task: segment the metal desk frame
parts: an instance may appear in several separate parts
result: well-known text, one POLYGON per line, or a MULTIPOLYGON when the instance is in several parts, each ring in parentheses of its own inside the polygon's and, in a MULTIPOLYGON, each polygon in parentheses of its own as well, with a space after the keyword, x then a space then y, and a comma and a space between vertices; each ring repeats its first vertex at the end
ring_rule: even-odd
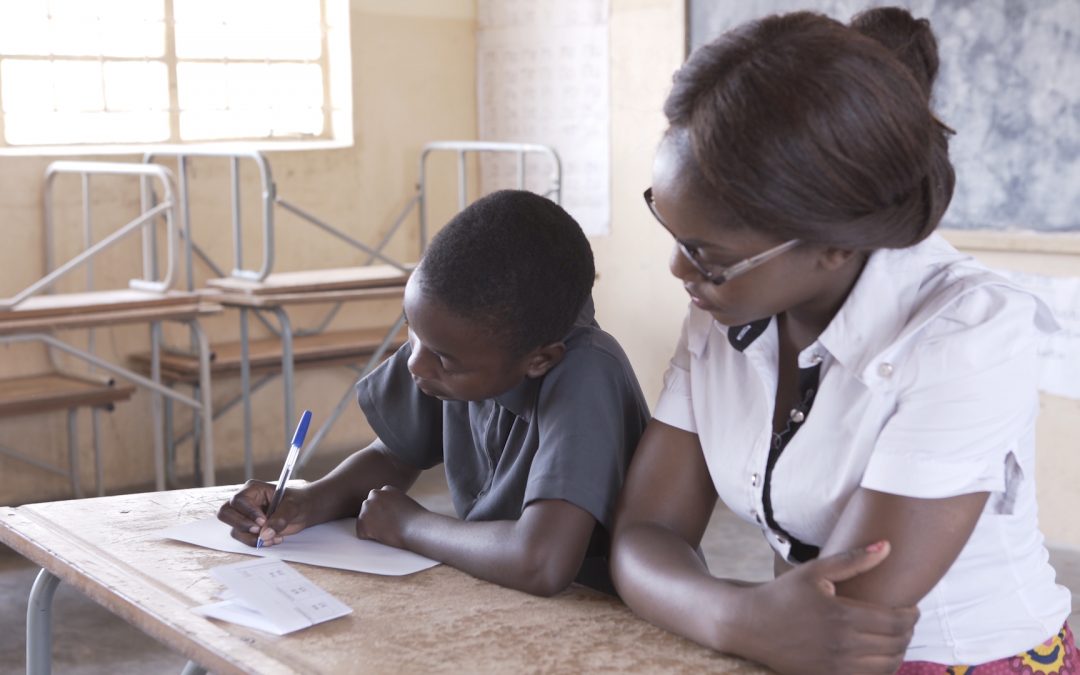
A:
MULTIPOLYGON (((48 292, 58 280, 80 267, 85 267, 87 288, 94 290, 93 258, 137 231, 142 235, 142 277, 129 280, 132 289, 162 294, 167 293, 174 283, 177 252, 176 198, 172 175, 164 166, 111 162, 55 161, 47 167, 44 179, 44 276, 12 297, 0 300, 0 325, 30 298, 48 292), (137 217, 99 241, 93 242, 93 221, 91 209, 91 176, 136 176, 139 180, 142 210, 137 217), (54 182, 63 174, 79 175, 82 187, 82 217, 83 251, 57 267, 54 260, 54 182), (165 271, 159 274, 158 236, 154 224, 159 217, 165 221, 165 271), (154 203, 152 184, 155 178, 163 196, 163 201, 154 203)), ((162 422, 162 400, 176 401, 192 408, 202 425, 202 442, 206 452, 203 467, 204 479, 211 485, 214 479, 212 425, 209 402, 209 352, 205 336, 194 318, 182 319, 190 326, 200 361, 200 381, 205 389, 201 400, 180 395, 161 384, 160 357, 162 342, 161 317, 150 321, 152 376, 146 378, 125 368, 107 362, 94 354, 95 345, 94 322, 88 319, 88 350, 79 349, 57 338, 49 332, 32 331, 0 336, 0 344, 39 342, 45 345, 52 366, 58 372, 66 372, 57 355, 62 352, 95 368, 130 381, 150 391, 155 463, 155 483, 158 490, 165 489, 166 466, 162 422)), ((98 494, 103 494, 98 409, 94 407, 92 414, 92 438, 98 494)), ((0 452, 40 467, 41 463, 10 449, 0 448, 0 452)), ((74 421, 69 414, 69 455, 74 459, 74 421)), ((75 475, 78 467, 71 465, 76 496, 82 496, 75 475)))
MULTIPOLYGON (((560 204, 562 191, 562 166, 557 153, 551 147, 529 143, 506 143, 475 141, 440 141, 424 145, 419 158, 419 175, 414 194, 406 203, 383 238, 373 246, 367 245, 279 195, 268 160, 257 150, 221 148, 177 148, 155 151, 144 156, 144 162, 152 164, 161 157, 174 157, 177 163, 179 215, 182 233, 190 233, 190 194, 187 175, 190 159, 197 157, 226 159, 230 165, 231 224, 233 245, 231 278, 261 282, 271 274, 275 259, 275 205, 280 207, 367 255, 361 265, 383 263, 407 273, 410 267, 382 253, 415 208, 418 214, 420 241, 418 256, 422 256, 428 242, 428 160, 431 155, 450 152, 457 155, 458 209, 463 209, 468 203, 469 185, 466 161, 469 154, 514 154, 517 158, 517 186, 525 189, 527 155, 546 157, 551 167, 546 195, 560 204), (258 172, 261 192, 262 256, 258 269, 245 268, 243 256, 243 226, 240 207, 240 161, 252 161, 258 172)), ((343 305, 339 300, 314 328, 295 330, 283 303, 260 308, 238 304, 241 351, 241 399, 243 412, 245 478, 253 477, 252 429, 249 312, 282 341, 283 437, 291 435, 295 419, 293 337, 323 332, 343 305), (276 322, 267 321, 262 312, 272 313, 276 322)), ((352 396, 351 385, 342 395, 331 414, 312 437, 299 461, 299 469, 307 462, 345 409, 352 396)), ((189 287, 193 278, 192 260, 197 257, 220 277, 227 275, 191 237, 186 235, 184 243, 189 287)), ((389 330, 382 344, 360 369, 361 378, 377 365, 404 324, 401 316, 389 330)), ((166 428, 171 429, 171 408, 166 409, 166 428)), ((173 440, 170 432, 170 454, 173 440)))

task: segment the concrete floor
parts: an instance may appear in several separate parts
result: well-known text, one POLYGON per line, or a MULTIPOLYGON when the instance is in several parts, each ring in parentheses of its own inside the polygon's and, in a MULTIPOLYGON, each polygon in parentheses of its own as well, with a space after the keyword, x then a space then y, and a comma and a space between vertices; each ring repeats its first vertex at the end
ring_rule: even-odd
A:
MULTIPOLYGON (((104 673, 117 675, 180 672, 186 661, 62 583, 54 597, 54 652, 53 671, 59 675, 74 673, 81 675, 104 673)), ((743 522, 724 509, 717 508, 702 545, 712 570, 717 575, 750 580, 764 580, 772 577, 772 554, 755 527, 743 522)), ((25 618, 27 595, 38 569, 8 548, 0 546, 0 675, 23 673, 25 666, 25 618)), ((1073 590, 1074 613, 1069 620, 1075 629, 1080 626, 1080 551, 1053 550, 1050 558, 1057 570, 1059 582, 1073 590)), ((453 512, 441 468, 436 468, 422 476, 411 493, 429 509, 445 513, 453 512)), ((327 457, 314 459, 305 472, 305 477, 320 476, 341 458, 327 457)), ((280 467, 258 467, 256 476, 275 476, 280 467)), ((226 473, 218 479, 223 484, 242 481, 240 476, 226 473)))

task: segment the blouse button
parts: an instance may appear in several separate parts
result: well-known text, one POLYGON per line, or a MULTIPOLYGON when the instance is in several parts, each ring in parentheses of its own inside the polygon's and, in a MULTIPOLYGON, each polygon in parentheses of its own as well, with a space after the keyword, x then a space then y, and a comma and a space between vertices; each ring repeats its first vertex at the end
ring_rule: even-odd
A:
POLYGON ((751 487, 757 487, 760 481, 760 476, 757 472, 751 475, 751 487))
POLYGON ((887 362, 883 362, 878 366, 877 371, 878 375, 883 378, 890 378, 894 371, 894 368, 892 364, 887 362))
POLYGON ((790 411, 789 416, 790 420, 795 423, 802 423, 805 419, 805 413, 797 408, 794 408, 790 411))
POLYGON ((822 363, 823 359, 822 355, 816 353, 812 355, 810 361, 811 365, 817 365, 822 363))

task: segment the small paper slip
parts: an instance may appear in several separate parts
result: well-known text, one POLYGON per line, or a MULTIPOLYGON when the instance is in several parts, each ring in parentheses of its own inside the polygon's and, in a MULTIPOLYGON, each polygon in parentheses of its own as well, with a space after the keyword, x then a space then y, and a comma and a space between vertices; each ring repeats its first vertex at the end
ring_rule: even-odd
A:
POLYGON ((261 558, 217 567, 210 570, 211 577, 226 585, 230 592, 226 600, 193 608, 196 613, 279 635, 283 635, 351 613, 352 609, 335 598, 278 558, 261 558))

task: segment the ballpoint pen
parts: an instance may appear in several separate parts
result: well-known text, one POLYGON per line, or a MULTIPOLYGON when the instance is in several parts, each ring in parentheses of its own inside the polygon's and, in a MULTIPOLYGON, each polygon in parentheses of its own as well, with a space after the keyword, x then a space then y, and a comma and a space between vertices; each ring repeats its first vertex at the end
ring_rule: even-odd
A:
MULTIPOLYGON (((296 429, 282 470, 274 493, 266 513, 267 524, 284 495, 287 483, 291 477, 300 449, 303 444, 312 415, 311 410, 305 410, 302 414, 296 429)), ((260 549, 263 545, 263 539, 258 537, 255 548, 260 549)))

